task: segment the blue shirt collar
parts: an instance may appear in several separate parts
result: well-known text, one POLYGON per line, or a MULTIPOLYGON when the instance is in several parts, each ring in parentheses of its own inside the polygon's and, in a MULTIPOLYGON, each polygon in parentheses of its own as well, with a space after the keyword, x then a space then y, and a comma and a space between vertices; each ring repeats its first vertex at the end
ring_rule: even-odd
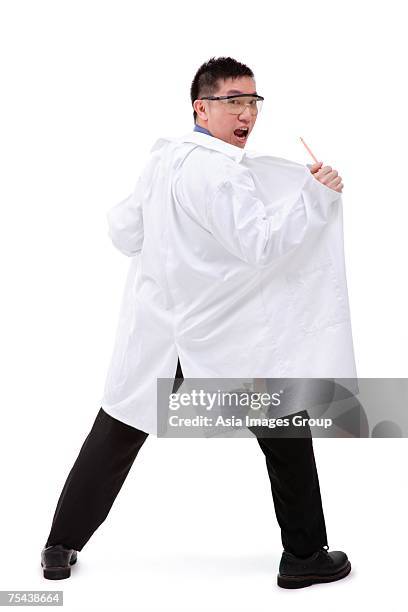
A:
POLYGON ((209 130, 197 124, 195 124, 194 127, 194 131, 204 133, 209 135, 212 136, 212 135, 209 130))

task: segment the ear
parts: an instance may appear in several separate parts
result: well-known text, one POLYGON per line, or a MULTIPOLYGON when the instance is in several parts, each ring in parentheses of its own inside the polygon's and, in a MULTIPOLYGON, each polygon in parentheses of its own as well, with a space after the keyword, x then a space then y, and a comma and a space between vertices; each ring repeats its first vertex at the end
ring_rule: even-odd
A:
POLYGON ((206 101, 200 100, 195 100, 193 104, 193 107, 196 112, 198 117, 205 120, 208 120, 208 116, 207 107, 206 101))

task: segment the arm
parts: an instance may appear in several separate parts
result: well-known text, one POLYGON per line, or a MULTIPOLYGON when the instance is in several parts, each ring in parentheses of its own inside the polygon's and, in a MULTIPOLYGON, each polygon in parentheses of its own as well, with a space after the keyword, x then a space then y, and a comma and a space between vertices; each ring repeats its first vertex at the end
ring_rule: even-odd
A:
POLYGON ((207 208, 208 228, 214 236, 227 250, 247 263, 259 268, 273 264, 279 258, 293 251, 302 243, 311 230, 324 226, 327 222, 332 203, 340 198, 340 194, 317 181, 309 171, 305 172, 305 180, 298 196, 270 216, 267 216, 265 206, 259 197, 250 171, 242 166, 227 179, 221 182, 207 208))
POLYGON ((135 256, 142 248, 144 235, 143 228, 142 199, 142 189, 141 178, 139 178, 133 193, 107 211, 107 217, 109 227, 108 234, 116 248, 124 254, 130 257, 135 256))

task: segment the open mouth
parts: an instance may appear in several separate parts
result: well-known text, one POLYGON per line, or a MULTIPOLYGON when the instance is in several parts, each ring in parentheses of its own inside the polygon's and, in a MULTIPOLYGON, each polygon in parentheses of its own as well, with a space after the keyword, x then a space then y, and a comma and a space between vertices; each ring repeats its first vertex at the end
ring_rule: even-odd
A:
POLYGON ((249 130, 246 126, 245 128, 236 128, 238 129, 234 130, 234 134, 238 139, 239 141, 244 142, 245 142, 248 136, 249 130))

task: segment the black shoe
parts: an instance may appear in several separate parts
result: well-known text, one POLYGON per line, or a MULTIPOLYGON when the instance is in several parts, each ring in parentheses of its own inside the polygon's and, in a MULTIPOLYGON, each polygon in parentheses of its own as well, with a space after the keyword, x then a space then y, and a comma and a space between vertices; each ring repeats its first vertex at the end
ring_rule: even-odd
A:
POLYGON ((277 582, 280 587, 287 588, 300 588, 312 585, 312 584, 330 582, 341 579, 348 575, 351 570, 351 566, 347 556, 343 551, 335 551, 329 552, 323 548, 306 558, 299 558, 286 551, 283 552, 279 568, 279 573, 277 578, 277 582))
POLYGON ((43 572, 44 578, 56 580, 70 577, 71 573, 71 567, 77 560, 77 551, 60 544, 45 547, 42 551, 41 556, 41 565, 43 568, 43 572))

